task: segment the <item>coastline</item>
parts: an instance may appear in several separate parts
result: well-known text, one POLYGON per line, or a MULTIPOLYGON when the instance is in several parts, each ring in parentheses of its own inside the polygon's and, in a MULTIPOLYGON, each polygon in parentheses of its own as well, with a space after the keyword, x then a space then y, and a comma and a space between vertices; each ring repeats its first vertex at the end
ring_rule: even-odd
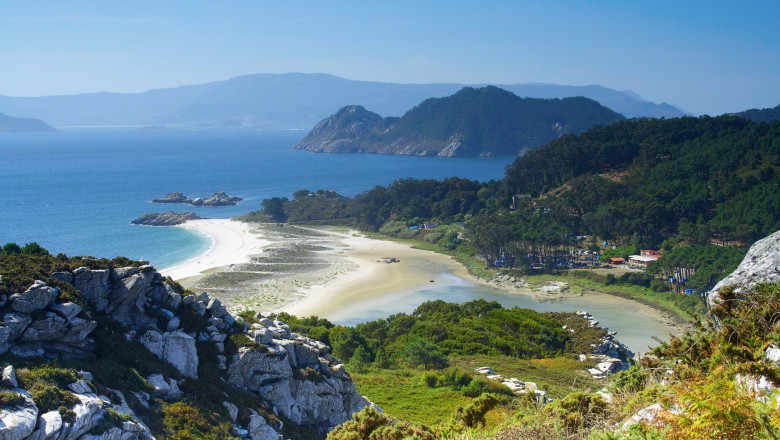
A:
POLYGON ((173 226, 197 232, 208 238, 212 245, 204 252, 192 258, 174 266, 161 269, 160 273, 165 276, 169 276, 178 282, 200 278, 206 272, 215 271, 233 264, 238 264, 248 261, 251 255, 259 253, 263 247, 270 243, 258 235, 251 232, 248 224, 234 221, 229 219, 201 219, 197 220, 191 220, 179 225, 173 226))
MULTIPOLYGON (((490 295, 498 294, 513 301, 523 301, 526 307, 546 310, 590 308, 602 310, 597 318, 608 324, 618 315, 630 312, 637 319, 656 327, 655 335, 680 333, 684 327, 672 314, 634 300, 609 293, 586 290, 583 294, 565 291, 551 294, 541 285, 528 285, 495 283, 472 276, 464 265, 447 255, 413 248, 410 244, 367 237, 359 232, 342 228, 248 223, 226 220, 198 220, 179 226, 195 230, 212 238, 215 244, 208 252, 175 267, 162 271, 196 292, 206 291, 232 310, 251 310, 266 313, 283 311, 298 316, 317 316, 349 323, 357 317, 376 316, 409 311, 434 294, 435 299, 448 300, 450 293, 462 286, 479 286, 490 295), (395 257, 399 262, 386 263, 388 257, 395 257), (669 331, 662 334, 658 331, 661 326, 669 331)), ((449 301, 458 301, 454 293, 449 301)))

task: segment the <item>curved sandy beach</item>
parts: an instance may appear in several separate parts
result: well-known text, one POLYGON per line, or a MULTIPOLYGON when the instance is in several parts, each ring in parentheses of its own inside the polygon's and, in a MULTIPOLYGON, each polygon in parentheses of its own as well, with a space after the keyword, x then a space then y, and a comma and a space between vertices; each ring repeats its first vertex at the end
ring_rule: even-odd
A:
POLYGON ((259 235, 250 232, 250 226, 246 223, 239 222, 228 219, 202 219, 200 220, 191 220, 177 226, 183 228, 195 231, 209 238, 211 242, 211 246, 205 253, 178 265, 159 270, 165 276, 169 276, 175 280, 182 280, 199 276, 206 272, 219 268, 248 261, 251 255, 260 253, 262 248, 270 243, 259 235))
POLYGON ((195 291, 206 291, 234 311, 248 309, 265 313, 283 311, 299 316, 318 316, 341 322, 348 322, 368 316, 383 317, 393 313, 408 312, 425 300, 424 293, 434 291, 442 293, 437 298, 447 299, 452 286, 489 285, 487 296, 492 292, 527 299, 525 307, 550 311, 549 302, 564 302, 567 309, 601 310, 599 319, 613 322, 614 329, 642 326, 640 338, 645 345, 651 335, 662 336, 680 332, 680 327, 665 314, 649 306, 627 299, 599 292, 548 294, 542 286, 523 287, 519 285, 496 284, 472 277, 462 265, 448 256, 414 248, 407 244, 369 238, 356 231, 271 224, 250 224, 227 220, 195 220, 181 226, 211 237, 213 245, 208 252, 183 264, 161 271, 195 291), (399 262, 385 262, 392 256, 399 262))

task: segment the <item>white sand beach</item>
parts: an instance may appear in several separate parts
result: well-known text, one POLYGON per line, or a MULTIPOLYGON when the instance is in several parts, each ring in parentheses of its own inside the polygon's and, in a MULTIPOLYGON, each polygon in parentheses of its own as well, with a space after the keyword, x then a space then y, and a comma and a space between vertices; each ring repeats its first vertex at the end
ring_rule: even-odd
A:
POLYGON ((181 280, 199 276, 204 272, 234 264, 244 263, 249 261, 251 255, 260 253, 262 248, 270 243, 260 235, 251 233, 249 224, 228 219, 201 219, 188 221, 177 226, 201 233, 211 240, 211 246, 207 252, 183 263, 160 271, 165 276, 169 276, 175 280, 181 280))
POLYGON ((415 249, 408 245, 391 241, 368 238, 352 230, 349 234, 341 235, 339 240, 346 246, 343 255, 353 269, 322 283, 309 286, 305 292, 305 298, 298 302, 282 309, 286 312, 299 316, 308 316, 312 315, 327 316, 336 310, 340 310, 360 300, 393 293, 415 290, 428 286, 445 272, 466 279, 471 277, 465 268, 448 256, 425 250, 415 249), (394 257, 399 262, 387 263, 384 259, 394 257))

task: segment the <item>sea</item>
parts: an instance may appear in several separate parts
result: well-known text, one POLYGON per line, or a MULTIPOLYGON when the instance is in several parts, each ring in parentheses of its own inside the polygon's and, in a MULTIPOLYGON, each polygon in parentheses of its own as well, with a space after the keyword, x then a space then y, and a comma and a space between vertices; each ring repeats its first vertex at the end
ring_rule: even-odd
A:
MULTIPOLYGON (((500 180, 513 158, 449 158, 348 154, 320 154, 290 149, 307 131, 263 131, 208 129, 195 130, 179 129, 152 130, 129 127, 77 127, 49 133, 0 134, 0 244, 36 242, 54 254, 112 258, 118 256, 147 260, 159 269, 169 268, 208 250, 210 239, 192 231, 173 227, 134 226, 129 222, 149 212, 188 211, 209 218, 231 218, 260 208, 263 198, 290 197, 296 190, 331 190, 349 197, 403 177, 442 179, 455 176, 481 181, 500 180), (235 206, 223 207, 153 204, 151 200, 179 191, 191 198, 209 196, 218 190, 244 198, 235 206)), ((586 298, 540 303, 522 295, 510 295, 442 273, 434 287, 412 292, 396 292, 350 308, 330 319, 339 324, 352 324, 412 310, 423 301, 438 299, 460 302, 481 298, 498 301, 506 307, 521 306, 543 311, 571 311, 586 308, 634 349, 657 345, 651 336, 669 336, 663 323, 639 314, 635 305, 594 304, 586 298)))
POLYGON ((484 181, 501 178, 512 158, 439 158, 352 154, 319 154, 291 149, 292 145, 305 135, 306 131, 195 130, 175 129, 155 130, 121 127, 78 127, 46 133, 0 134, 0 244, 36 242, 53 253, 112 258, 116 256, 147 260, 160 269, 185 261, 208 249, 210 241, 197 233, 179 228, 136 226, 129 222, 149 212, 187 211, 209 218, 231 218, 260 208, 263 198, 289 197, 297 190, 331 190, 346 196, 353 196, 379 185, 388 185, 397 179, 410 177, 440 179, 455 176, 484 181), (208 196, 218 191, 244 198, 235 206, 223 207, 153 204, 151 200, 179 191, 191 198, 208 196))

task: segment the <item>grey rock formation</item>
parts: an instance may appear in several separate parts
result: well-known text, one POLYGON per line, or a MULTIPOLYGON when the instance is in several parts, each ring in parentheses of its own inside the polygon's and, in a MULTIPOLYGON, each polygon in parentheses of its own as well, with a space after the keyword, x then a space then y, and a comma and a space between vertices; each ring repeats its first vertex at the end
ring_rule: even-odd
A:
POLYGON ((219 191, 208 197, 199 197, 192 200, 180 192, 170 193, 164 197, 151 201, 154 203, 172 203, 189 204, 195 206, 231 206, 236 205, 237 202, 243 200, 242 197, 232 196, 223 191, 219 191))
POLYGON ((743 260, 735 271, 719 282, 709 293, 707 300, 708 307, 712 308, 719 300, 719 292, 727 286, 734 286, 737 294, 742 294, 752 289, 758 283, 776 283, 780 281, 780 230, 753 244, 743 260))
POLYGON ((54 301, 58 295, 58 289, 48 286, 44 281, 37 280, 29 289, 18 296, 11 304, 11 310, 18 312, 29 314, 37 310, 40 310, 46 307, 54 301))
POLYGON ((8 365, 3 369, 2 376, 2 382, 5 387, 10 388, 17 388, 18 384, 16 376, 15 369, 12 365, 8 365))
POLYGON ((157 199, 152 200, 153 203, 180 203, 189 204, 193 201, 180 192, 175 192, 173 193, 168 193, 165 197, 157 199))
POLYGON ((170 333, 164 334, 164 343, 163 347, 162 358, 173 365, 184 375, 193 378, 198 378, 198 368, 199 360, 196 349, 195 339, 182 331, 176 331, 170 333))
POLYGON ((133 224, 153 226, 171 226, 181 224, 187 221, 201 219, 203 218, 192 212, 177 213, 173 211, 170 211, 165 213, 148 213, 130 222, 133 224))
POLYGON ((34 430, 36 426, 38 414, 38 409, 35 404, 30 395, 26 390, 18 389, 11 389, 8 391, 20 394, 25 400, 23 405, 18 406, 0 411, 0 438, 4 440, 22 440, 29 436, 34 430))
POLYGON ((236 205, 237 202, 243 200, 242 198, 235 196, 231 196, 222 191, 219 192, 216 192, 210 196, 205 198, 196 198, 192 200, 191 204, 195 206, 231 206, 236 205))
POLYGON ((352 414, 370 403, 356 392, 354 384, 347 374, 335 375, 333 371, 343 371, 343 367, 337 360, 326 353, 321 353, 313 342, 307 338, 298 336, 296 341, 274 339, 268 353, 242 347, 234 357, 228 370, 229 380, 234 384, 259 393, 264 400, 293 422, 297 424, 314 426, 324 432, 349 419, 352 414), (317 362, 311 360, 316 351, 317 362), (297 358, 296 353, 301 353, 303 357, 297 358))
MULTIPOLYGON (((330 346, 293 333, 284 322, 261 319, 262 324, 248 325, 231 314, 220 301, 205 294, 183 297, 172 289, 151 266, 91 270, 83 267, 70 272, 58 272, 56 280, 70 280, 84 295, 88 308, 69 302, 57 303, 58 290, 39 281, 22 293, 11 295, 6 304, 0 306, 0 353, 8 351, 18 356, 75 357, 90 355, 93 344, 91 336, 97 324, 91 317, 96 310, 102 312, 129 328, 124 337, 129 341, 138 340, 151 352, 177 369, 181 376, 169 377, 154 373, 147 377, 156 397, 173 402, 183 396, 176 379, 182 377, 197 378, 200 362, 196 341, 213 344, 217 357, 217 368, 227 371, 227 378, 233 384, 254 392, 271 407, 296 423, 317 428, 323 432, 351 418, 352 413, 367 405, 368 401, 355 392, 354 384, 342 365, 330 355, 330 346), (242 332, 264 346, 258 349, 241 348, 234 356, 225 356, 225 342, 230 334, 242 332), (185 313, 200 315, 205 329, 187 334, 180 326, 192 326, 191 319, 184 319, 185 313)), ((18 438, 28 440, 55 439, 152 439, 149 429, 135 418, 109 429, 100 435, 86 434, 102 420, 108 407, 125 414, 133 414, 119 391, 111 391, 112 398, 94 395, 91 374, 82 372, 83 379, 69 385, 68 389, 81 401, 72 408, 76 416, 75 421, 64 420, 55 413, 40 414, 32 401, 16 410, 0 412, 3 423, 12 423, 13 429, 0 428, 0 438, 18 438)), ((256 414, 243 420, 244 426, 235 426, 235 431, 246 438, 267 440, 276 437, 277 427, 256 414)), ((8 366, 2 374, 5 387, 15 387, 13 367, 8 366)), ((149 405, 150 397, 141 390, 130 390, 142 405, 149 405)))

